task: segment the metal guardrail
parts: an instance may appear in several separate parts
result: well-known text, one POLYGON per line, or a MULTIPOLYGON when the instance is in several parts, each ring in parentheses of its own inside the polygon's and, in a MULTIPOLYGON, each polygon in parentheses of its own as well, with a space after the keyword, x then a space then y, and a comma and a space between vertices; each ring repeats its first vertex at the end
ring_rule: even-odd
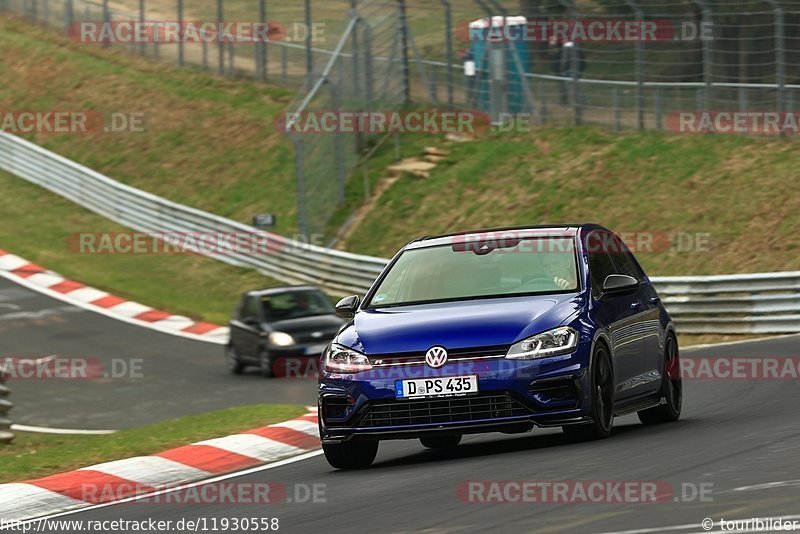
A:
POLYGON ((14 435, 11 431, 11 421, 8 417, 8 412, 12 409, 13 405, 9 399, 11 391, 5 386, 6 376, 4 368, 0 366, 0 443, 9 443, 13 440, 14 435))
MULTIPOLYGON (((165 233, 244 233, 268 239, 270 253, 242 253, 206 254, 213 258, 233 265, 254 268, 267 275, 288 283, 313 283, 334 294, 364 293, 386 264, 386 259, 348 253, 305 244, 299 245, 284 237, 258 230, 250 226, 179 204, 123 184, 15 136, 0 132, 0 169, 43 187, 113 221, 142 232, 165 233)), ((657 277, 651 278, 682 333, 800 333, 800 272, 689 277, 657 277)))

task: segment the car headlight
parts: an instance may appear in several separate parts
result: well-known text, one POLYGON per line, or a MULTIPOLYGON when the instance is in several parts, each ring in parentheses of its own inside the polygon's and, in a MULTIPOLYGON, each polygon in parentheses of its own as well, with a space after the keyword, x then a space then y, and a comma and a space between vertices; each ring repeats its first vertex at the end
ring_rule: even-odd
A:
POLYGON ((290 346, 295 344, 295 341, 292 336, 286 333, 278 331, 276 331, 269 334, 269 340, 270 344, 277 346, 284 347, 290 346))
POLYGON ((566 354, 573 352, 577 346, 578 338, 578 332, 570 327, 560 327, 536 335, 521 341, 513 345, 509 350, 506 356, 509 359, 535 359, 566 354))
POLYGON ((371 369, 372 365, 367 356, 357 351, 338 344, 332 344, 327 352, 324 365, 326 371, 333 372, 340 372, 349 373, 363 371, 371 369))

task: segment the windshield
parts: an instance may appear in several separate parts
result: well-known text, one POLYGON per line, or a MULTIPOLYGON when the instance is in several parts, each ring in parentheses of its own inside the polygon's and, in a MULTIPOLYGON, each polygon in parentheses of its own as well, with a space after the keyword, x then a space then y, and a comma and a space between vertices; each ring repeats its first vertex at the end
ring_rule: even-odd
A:
POLYGON ((407 304, 529 294, 545 294, 577 291, 579 286, 574 242, 572 238, 554 237, 513 239, 504 243, 493 242, 452 244, 407 250, 399 257, 378 287, 367 306, 374 308, 407 304))
POLYGON ((305 290, 265 295, 261 298, 265 320, 269 322, 335 313, 332 304, 322 292, 313 290, 305 290))

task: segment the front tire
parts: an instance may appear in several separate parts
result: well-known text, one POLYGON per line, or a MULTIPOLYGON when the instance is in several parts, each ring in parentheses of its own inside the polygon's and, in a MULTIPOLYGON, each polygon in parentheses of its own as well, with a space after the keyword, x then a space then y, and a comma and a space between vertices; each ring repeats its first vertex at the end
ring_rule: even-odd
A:
POLYGON ((225 351, 226 362, 229 372, 235 375, 241 375, 244 369, 245 365, 240 361, 232 344, 227 344, 225 351))
POLYGON ((664 369, 660 394, 662 399, 666 399, 666 403, 649 409, 638 412, 638 417, 643 424, 650 425, 677 421, 680 417, 682 409, 682 378, 680 372, 680 362, 678 345, 674 336, 670 334, 667 338, 664 351, 664 369))
POLYGON ((355 441, 333 444, 323 444, 322 446, 326 459, 331 466, 337 469, 347 470, 350 469, 361 469, 369 467, 373 462, 377 454, 379 441, 355 441))
POLYGON ((420 437, 420 441, 423 446, 429 449, 451 449, 457 447, 461 441, 462 436, 457 434, 458 435, 436 436, 420 437))
POLYGON ((562 427, 564 433, 571 437, 583 440, 590 440, 603 439, 609 437, 613 428, 615 396, 615 387, 613 371, 608 351, 603 345, 598 344, 593 355, 592 376, 592 398, 591 415, 593 419, 593 423, 566 426, 562 427))
POLYGON ((259 354, 258 358, 259 364, 259 368, 261 376, 265 378, 270 378, 274 377, 273 362, 268 353, 263 349, 259 354))

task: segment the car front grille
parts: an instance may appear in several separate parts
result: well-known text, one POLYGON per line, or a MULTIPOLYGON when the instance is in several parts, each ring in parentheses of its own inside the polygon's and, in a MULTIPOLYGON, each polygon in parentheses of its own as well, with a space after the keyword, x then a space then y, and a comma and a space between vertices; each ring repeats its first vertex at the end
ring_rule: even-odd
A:
MULTIPOLYGON (((490 347, 485 347, 461 349, 448 349, 448 357, 449 361, 467 360, 476 359, 499 358, 504 357, 508 350, 509 346, 494 346, 490 347)), ((425 352, 412 352, 410 353, 374 354, 369 355, 370 359, 375 367, 417 364, 425 364, 425 352)))
POLYGON ((527 415, 533 412, 505 392, 499 394, 482 394, 474 396, 437 399, 396 401, 374 401, 369 404, 365 412, 357 421, 356 426, 367 427, 401 426, 460 422, 527 415))

